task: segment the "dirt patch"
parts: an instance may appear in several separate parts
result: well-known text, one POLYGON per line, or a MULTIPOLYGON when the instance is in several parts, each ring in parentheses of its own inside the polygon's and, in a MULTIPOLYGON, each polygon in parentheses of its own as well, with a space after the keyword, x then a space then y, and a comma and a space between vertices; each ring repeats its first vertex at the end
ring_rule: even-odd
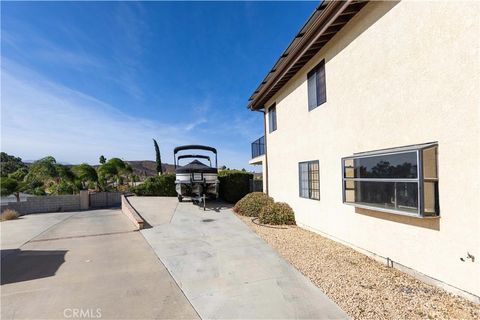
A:
POLYGON ((382 264, 350 248, 312 232, 293 226, 284 226, 284 228, 270 228, 253 223, 250 217, 237 216, 275 249, 288 261, 320 288, 346 312, 355 319, 480 319, 480 306, 460 297, 451 294, 439 288, 424 283, 406 274, 382 264))

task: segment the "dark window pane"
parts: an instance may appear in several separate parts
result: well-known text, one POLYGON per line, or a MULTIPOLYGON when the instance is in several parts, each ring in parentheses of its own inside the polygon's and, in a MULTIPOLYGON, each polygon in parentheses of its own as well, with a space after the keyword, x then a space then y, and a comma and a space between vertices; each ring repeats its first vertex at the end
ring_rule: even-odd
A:
POLYGON ((317 102, 317 106, 318 106, 326 102, 326 91, 325 70, 325 65, 324 60, 323 60, 318 67, 318 69, 316 73, 316 84, 317 102))
POLYGON ((316 86, 317 88, 316 81, 316 71, 312 72, 308 75, 308 104, 309 110, 311 110, 317 107, 317 101, 316 86))
POLYGON ((439 205, 438 196, 439 198, 438 189, 438 182, 436 181, 430 181, 428 182, 424 182, 424 215, 427 216, 438 215, 440 210, 439 209, 439 205))
POLYGON ((270 108, 268 112, 269 122, 269 132, 272 132, 276 130, 277 129, 276 112, 276 106, 274 106, 270 108))
POLYGON ((387 155, 383 155, 360 158, 353 159, 353 164, 351 160, 345 160, 345 178, 351 178, 352 173, 354 178, 398 178, 402 179, 413 178, 417 178, 417 157, 416 152, 408 152, 406 153, 402 153, 387 155))
POLYGON ((308 163, 304 162, 303 163, 299 163, 299 189, 300 187, 299 193, 300 197, 308 198, 309 196, 309 189, 308 184, 309 186, 308 177, 308 163))
POLYGON ((417 182, 392 182, 358 181, 347 180, 345 183, 345 200, 346 202, 386 209, 402 211, 410 213, 418 213, 418 186, 417 182))
POLYGON ((308 103, 309 111, 313 109, 326 102, 326 92, 325 69, 325 62, 323 59, 313 70, 309 72, 307 76, 308 98, 308 103))

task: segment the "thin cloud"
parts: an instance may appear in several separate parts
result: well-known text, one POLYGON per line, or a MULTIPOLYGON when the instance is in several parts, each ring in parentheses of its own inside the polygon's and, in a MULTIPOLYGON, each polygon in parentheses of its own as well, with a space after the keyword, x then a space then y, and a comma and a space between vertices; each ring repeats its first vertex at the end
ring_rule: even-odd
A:
POLYGON ((1 71, 1 124, 1 150, 29 160, 38 159, 47 155, 53 155, 57 160, 69 163, 78 163, 82 162, 97 163, 99 156, 103 154, 107 157, 120 157, 126 160, 134 160, 155 159, 151 138, 157 138, 161 146, 163 158, 169 162, 173 161, 171 151, 176 146, 184 144, 213 144, 219 148, 220 156, 220 165, 224 164, 230 167, 247 167, 248 160, 247 145, 232 149, 219 147, 216 140, 210 136, 200 136, 193 131, 196 127, 200 129, 208 122, 203 117, 191 122, 164 123, 122 113, 113 106, 88 95, 53 82, 14 62, 4 58, 1 71))
POLYGON ((30 159, 36 159, 51 154, 66 162, 86 161, 94 163, 100 154, 108 156, 119 156, 126 159, 152 159, 151 137, 158 138, 166 150, 188 141, 183 132, 190 127, 192 123, 166 124, 127 115, 105 103, 82 93, 51 82, 24 68, 4 61, 2 68, 2 150, 30 159))

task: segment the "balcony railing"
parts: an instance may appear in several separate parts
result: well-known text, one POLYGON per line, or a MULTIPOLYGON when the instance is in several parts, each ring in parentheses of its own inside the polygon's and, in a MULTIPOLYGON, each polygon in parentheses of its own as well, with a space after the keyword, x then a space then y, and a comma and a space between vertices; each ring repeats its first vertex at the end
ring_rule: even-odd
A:
POLYGON ((265 137, 263 136, 253 142, 252 143, 251 145, 252 159, 265 154, 265 137))

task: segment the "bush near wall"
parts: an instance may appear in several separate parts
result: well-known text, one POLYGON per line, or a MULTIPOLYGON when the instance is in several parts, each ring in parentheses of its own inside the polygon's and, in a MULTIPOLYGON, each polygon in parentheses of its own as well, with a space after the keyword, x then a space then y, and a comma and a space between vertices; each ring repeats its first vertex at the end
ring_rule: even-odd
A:
POLYGON ((133 188, 132 192, 139 196, 176 196, 177 194, 175 190, 175 174, 163 174, 163 175, 152 177, 147 178, 143 183, 133 188))
POLYGON ((0 215, 0 221, 12 220, 16 219, 20 216, 18 212, 14 210, 6 208, 0 215))
POLYGON ((253 179, 253 174, 244 171, 236 170, 224 170, 219 172, 218 176, 219 182, 220 180, 219 193, 220 197, 226 201, 231 203, 235 203, 250 192, 250 180, 253 179))
POLYGON ((277 203, 269 204, 263 207, 260 213, 259 218, 260 223, 266 224, 279 225, 295 225, 295 218, 293 209, 286 203, 279 202, 277 203))
POLYGON ((273 205, 274 201, 271 197, 262 192, 254 192, 248 194, 235 204, 234 211, 237 213, 244 216, 257 217, 259 216, 261 212, 264 207, 273 205))

